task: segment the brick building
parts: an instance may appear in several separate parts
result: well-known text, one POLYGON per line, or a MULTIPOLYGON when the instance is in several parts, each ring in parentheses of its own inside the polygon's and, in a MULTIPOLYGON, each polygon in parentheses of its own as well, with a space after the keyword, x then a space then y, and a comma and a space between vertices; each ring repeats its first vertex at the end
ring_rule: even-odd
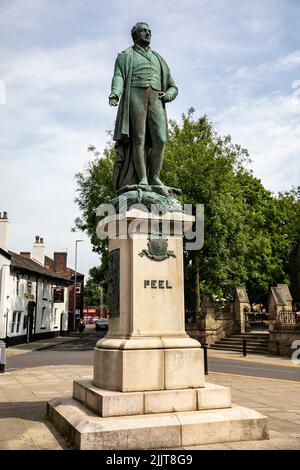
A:
POLYGON ((66 334, 68 327, 68 287, 70 282, 67 276, 52 269, 46 269, 44 265, 45 256, 43 239, 37 236, 31 253, 27 252, 16 253, 8 249, 8 227, 9 223, 6 212, 0 215, 0 339, 4 340, 8 346, 59 335, 66 334))
POLYGON ((54 252, 53 258, 46 256, 45 259, 45 268, 53 271, 57 273, 66 277, 69 281, 68 292, 69 318, 69 325, 68 330, 74 330, 74 324, 77 325, 80 317, 83 317, 84 299, 84 275, 78 272, 76 274, 76 318, 74 323, 74 292, 75 271, 67 266, 67 252, 54 252))

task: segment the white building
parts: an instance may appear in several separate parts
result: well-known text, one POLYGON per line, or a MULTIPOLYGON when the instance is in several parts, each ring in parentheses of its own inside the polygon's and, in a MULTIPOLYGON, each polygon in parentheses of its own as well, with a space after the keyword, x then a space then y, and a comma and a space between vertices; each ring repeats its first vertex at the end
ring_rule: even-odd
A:
POLYGON ((42 237, 37 236, 33 247, 32 256, 29 252, 14 253, 8 249, 8 231, 9 223, 6 212, 0 215, 0 339, 4 340, 8 346, 63 334, 68 330, 68 287, 70 283, 66 275, 44 268, 45 254, 45 248, 42 237))

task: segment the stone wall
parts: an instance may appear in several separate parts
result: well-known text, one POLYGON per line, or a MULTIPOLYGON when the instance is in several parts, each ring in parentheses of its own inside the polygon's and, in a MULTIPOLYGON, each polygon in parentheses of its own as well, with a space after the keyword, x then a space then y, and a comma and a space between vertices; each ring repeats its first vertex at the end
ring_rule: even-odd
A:
POLYGON ((233 306, 234 312, 235 322, 240 333, 245 333, 245 311, 250 311, 250 304, 247 292, 245 288, 246 287, 238 287, 235 289, 234 302, 233 306))
POLYGON ((291 357, 295 349, 292 349, 292 343, 296 340, 300 341, 300 328, 296 326, 290 327, 285 325, 278 327, 272 331, 270 331, 269 350, 270 353, 282 356, 291 357))
POLYGON ((237 332, 237 328, 236 324, 234 320, 233 314, 220 314, 213 311, 208 311, 206 315, 205 319, 200 320, 198 323, 186 324, 186 331, 189 336, 196 339, 202 343, 207 343, 209 346, 213 344, 217 341, 221 339, 231 335, 237 332))

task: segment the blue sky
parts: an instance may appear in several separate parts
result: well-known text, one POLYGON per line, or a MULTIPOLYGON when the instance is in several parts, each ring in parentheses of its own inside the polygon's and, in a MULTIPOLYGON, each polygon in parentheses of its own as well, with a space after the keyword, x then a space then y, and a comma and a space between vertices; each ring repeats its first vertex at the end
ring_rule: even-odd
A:
POLYGON ((7 210, 10 221, 10 249, 30 251, 36 233, 44 237, 48 254, 67 248, 71 266, 74 258, 74 240, 81 237, 85 241, 79 245, 78 269, 86 273, 90 267, 98 263, 98 256, 92 253, 87 237, 69 232, 79 212, 73 201, 75 196, 74 174, 82 169, 91 156, 86 149, 90 143, 102 150, 107 140, 106 131, 113 128, 116 110, 109 107, 107 101, 116 54, 131 44, 130 29, 134 23, 141 20, 149 22, 152 30, 152 48, 162 54, 168 63, 179 90, 178 98, 168 106, 168 118, 180 120, 180 115, 193 105, 197 116, 206 113, 221 134, 231 134, 234 142, 248 148, 252 159, 252 169, 267 188, 275 192, 286 190, 300 183, 300 47, 299 43, 300 5, 299 0, 184 0, 109 0, 0 0, 0 80, 6 85, 6 103, 0 105, 0 211, 7 210))

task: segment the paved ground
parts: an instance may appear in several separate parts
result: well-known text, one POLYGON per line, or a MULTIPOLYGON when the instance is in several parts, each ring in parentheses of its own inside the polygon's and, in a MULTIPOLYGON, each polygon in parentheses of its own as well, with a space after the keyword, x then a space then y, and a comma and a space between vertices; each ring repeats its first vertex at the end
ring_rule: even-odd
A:
MULTIPOLYGON (((16 369, 0 375, 0 449, 24 449, 31 450, 44 449, 53 450, 72 449, 69 443, 60 436, 49 422, 46 415, 46 404, 48 400, 56 396, 71 395, 73 378, 91 377, 92 373, 92 365, 56 365, 16 369)), ((205 446, 189 447, 188 450, 199 449, 229 450, 234 449, 271 449, 275 450, 300 449, 300 407, 299 403, 300 389, 300 381, 264 378, 216 372, 210 372, 207 381, 231 387, 234 403, 253 408, 269 417, 270 441, 264 441, 233 443, 205 446)), ((209 351, 210 360, 216 359, 240 363, 242 359, 245 365, 255 362, 267 367, 277 365, 299 371, 299 367, 293 366, 290 360, 271 356, 256 356, 252 355, 244 358, 238 353, 228 353, 209 351)), ((26 345, 26 352, 68 341, 74 341, 74 338, 54 338, 44 343, 26 345)), ((17 351, 25 351, 19 347, 7 349, 8 355, 15 355, 17 351)))
POLYGON ((9 347, 6 350, 6 357, 9 358, 22 355, 27 354, 31 352, 36 351, 52 348, 53 346, 62 344, 71 343, 77 338, 73 336, 74 337, 59 337, 40 340, 32 343, 27 343, 9 347))

